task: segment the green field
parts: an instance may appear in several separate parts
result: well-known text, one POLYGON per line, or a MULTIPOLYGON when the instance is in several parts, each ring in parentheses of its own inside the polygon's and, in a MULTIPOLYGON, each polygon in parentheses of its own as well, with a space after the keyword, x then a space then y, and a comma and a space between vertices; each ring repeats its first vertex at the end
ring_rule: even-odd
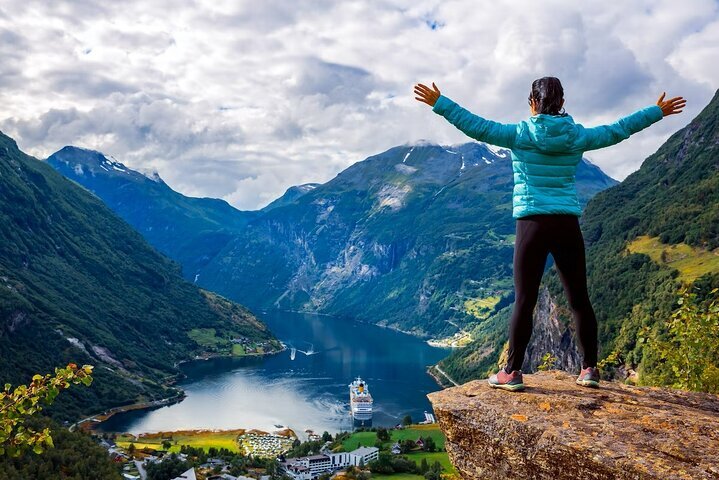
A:
POLYGON ((690 283, 705 274, 719 271, 719 250, 710 251, 682 243, 670 245, 661 243, 658 237, 639 236, 627 245, 629 253, 640 253, 648 255, 655 263, 675 269, 679 272, 679 280, 690 283))
MULTIPOLYGON (((444 435, 437 424, 429 425, 415 425, 399 430, 390 430, 391 440, 384 444, 390 446, 395 442, 407 439, 417 440, 420 436, 425 437, 430 436, 435 442, 438 449, 444 449, 445 439, 444 435)), ((363 446, 375 446, 376 438, 376 432, 358 432, 351 435, 348 439, 343 442, 343 446, 345 450, 350 451, 356 449, 358 445, 363 446)))
POLYGON ((398 474, 386 475, 379 475, 373 474, 372 477, 373 480, 424 480, 425 477, 419 475, 407 473, 396 473, 398 474))
POLYGON ((490 297, 466 299, 464 303, 464 309, 466 313, 473 316, 478 319, 483 320, 487 318, 494 310, 495 307, 502 298, 499 296, 488 296, 490 297))
POLYGON ((125 449, 133 442, 138 451, 146 447, 157 450, 163 450, 162 443, 166 438, 172 442, 169 452, 179 452, 182 445, 186 445, 207 450, 212 447, 219 448, 226 448, 234 452, 239 452, 239 447, 237 441, 237 437, 245 431, 241 430, 233 430, 229 431, 193 431, 163 432, 152 434, 140 435, 138 438, 131 435, 119 435, 116 440, 117 445, 125 449))
POLYGON ((204 347, 212 347, 216 348, 219 346, 224 346, 227 342, 226 340, 216 336, 216 330, 213 328, 194 328, 187 335, 198 344, 204 347))
MULTIPOLYGON (((407 439, 416 440, 420 437, 431 437, 435 442, 438 449, 444 450, 445 444, 445 437, 437 424, 429 425, 415 425, 399 430, 390 430, 391 441, 382 443, 384 446, 389 447, 396 442, 407 439)), ((419 465, 424 457, 430 465, 436 461, 439 461, 446 473, 457 474, 449 459, 446 451, 430 452, 414 451, 406 454, 407 458, 413 460, 419 465)), ((358 432, 351 435, 347 440, 343 441, 343 446, 345 450, 350 451, 355 449, 359 446, 375 446, 377 438, 376 432, 358 432)), ((412 479, 422 479, 422 476, 410 474, 395 474, 393 475, 373 475, 372 479, 391 479, 395 480, 412 479)))

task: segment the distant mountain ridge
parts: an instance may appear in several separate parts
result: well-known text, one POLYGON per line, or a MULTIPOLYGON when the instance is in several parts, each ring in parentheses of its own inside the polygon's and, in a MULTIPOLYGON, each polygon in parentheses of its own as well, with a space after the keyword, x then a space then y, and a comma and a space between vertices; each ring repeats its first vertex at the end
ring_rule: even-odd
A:
MULTIPOLYGON (((166 382, 178 374, 177 363, 213 350, 199 340, 197 333, 212 332, 221 343, 229 344, 231 339, 264 343, 268 348, 280 346, 267 328, 246 309, 209 292, 203 291, 183 280, 176 264, 156 251, 129 225, 115 214, 96 196, 62 176, 46 163, 22 153, 12 139, 0 133, 0 359, 0 381, 15 384, 26 383, 33 374, 49 372, 70 362, 95 364, 95 380, 91 388, 67 391, 53 407, 62 419, 73 419, 82 414, 95 413, 109 407, 177 394, 177 390, 168 387, 166 382)), ((119 164, 104 164, 109 175, 134 175, 119 170, 119 164)))
POLYGON ((192 280, 210 258, 222 249, 233 233, 243 228, 256 213, 239 211, 223 200, 211 198, 195 198, 185 196, 171 189, 156 172, 148 175, 130 169, 113 158, 96 151, 67 146, 50 156, 46 161, 66 177, 76 181, 103 199, 109 207, 134 227, 157 249, 180 263, 185 277, 192 280))
MULTIPOLYGON (((483 320, 489 313, 512 301, 511 264, 514 221, 511 216, 512 173, 509 151, 474 142, 452 146, 441 146, 423 141, 394 148, 348 167, 327 183, 292 187, 281 197, 258 212, 241 212, 246 224, 224 230, 228 238, 218 249, 207 249, 196 241, 182 258, 168 245, 163 251, 183 264, 186 273, 195 271, 198 284, 255 308, 282 308, 322 312, 374 322, 423 336, 448 336, 483 320)), ((138 221, 138 215, 122 207, 128 200, 127 190, 117 181, 108 181, 98 177, 116 178, 118 174, 107 169, 95 170, 94 175, 78 174, 72 155, 57 153, 49 161, 64 174, 96 192, 109 206, 156 244, 150 233, 156 226, 138 221)), ((578 167, 577 187, 582 204, 598 192, 617 183, 585 159, 578 167)), ((137 206, 147 205, 147 189, 135 190, 137 206)), ((173 208, 185 209, 176 203, 173 208)))
POLYGON ((291 203, 298 199, 298 198, 320 186, 322 184, 316 183, 308 183, 289 187, 281 197, 279 197, 266 206, 261 209, 261 211, 268 211, 274 208, 280 207, 291 203))

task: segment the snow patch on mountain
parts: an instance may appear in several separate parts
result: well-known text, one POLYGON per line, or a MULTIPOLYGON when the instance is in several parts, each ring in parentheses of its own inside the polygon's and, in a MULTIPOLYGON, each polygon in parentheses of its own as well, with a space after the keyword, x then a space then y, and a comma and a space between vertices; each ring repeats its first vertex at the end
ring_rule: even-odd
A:
POLYGON ((409 157, 412 152, 413 152, 414 148, 413 146, 406 154, 403 159, 402 162, 403 163, 407 162, 406 161, 409 157))
POLYGON ((401 173, 409 175, 410 174, 415 173, 418 169, 415 167, 410 166, 403 163, 399 163, 394 166, 395 170, 396 170, 401 173))
POLYGON ((298 190, 303 193, 306 193, 315 189, 320 184, 314 183, 306 183, 308 184, 304 184, 296 186, 297 190, 298 190))
POLYGON ((158 171, 154 169, 150 169, 150 170, 147 169, 143 170, 141 169, 137 171, 139 173, 147 178, 152 181, 158 183, 163 183, 163 181, 158 171))
POLYGON ((510 150, 492 145, 488 144, 484 144, 487 149, 488 150, 495 155, 501 158, 505 158, 509 157, 511 153, 510 150))

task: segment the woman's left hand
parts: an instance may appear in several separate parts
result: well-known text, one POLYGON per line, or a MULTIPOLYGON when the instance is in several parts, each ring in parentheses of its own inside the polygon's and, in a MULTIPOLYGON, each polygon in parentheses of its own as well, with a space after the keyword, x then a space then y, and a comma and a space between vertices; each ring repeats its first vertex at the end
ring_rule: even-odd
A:
POLYGON ((658 98, 657 104, 661 109, 664 116, 681 113, 683 108, 686 106, 686 100, 682 97, 675 97, 669 100, 665 100, 666 93, 664 93, 658 98))
POLYGON ((422 84, 417 84, 414 88, 414 92, 417 96, 414 98, 417 100, 427 104, 433 107, 441 94, 439 90, 433 81, 432 85, 432 89, 422 84))

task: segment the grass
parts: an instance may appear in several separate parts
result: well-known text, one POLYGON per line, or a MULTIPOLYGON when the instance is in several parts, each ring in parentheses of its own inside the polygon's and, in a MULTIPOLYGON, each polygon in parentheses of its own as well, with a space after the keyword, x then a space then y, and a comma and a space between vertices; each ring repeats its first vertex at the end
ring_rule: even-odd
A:
MULTIPOLYGON (((248 354, 244 346, 240 344, 232 343, 227 339, 217 336, 217 331, 213 328, 196 328, 188 332, 188 336, 198 344, 204 348, 231 354, 233 356, 242 356, 248 354)), ((256 353, 263 353, 263 349, 259 346, 256 353)))
POLYGON ((375 480, 424 480, 424 476, 408 473, 396 473, 398 474, 384 475, 372 474, 372 479, 375 480))
POLYGON ((486 319, 500 300, 502 298, 498 296, 491 296, 489 297, 468 299, 464 303, 465 312, 481 320, 486 319))
POLYGON ((216 330, 213 328, 196 328, 188 332, 188 336, 195 342, 203 347, 216 347, 219 345, 224 345, 227 341, 216 336, 216 330))
POLYGON ((242 434, 245 430, 234 430, 218 431, 203 430, 199 431, 189 431, 163 432, 148 434, 142 434, 137 438, 131 435, 124 434, 117 437, 116 440, 117 445, 126 449, 130 443, 134 443, 137 450, 147 447, 156 450, 164 450, 162 443, 166 439, 171 441, 172 445, 168 451, 172 453, 179 452, 181 445, 186 445, 207 450, 212 447, 219 448, 226 448, 234 452, 239 452, 239 446, 237 441, 237 437, 242 434))
MULTIPOLYGON (((415 440, 421 436, 424 437, 430 436, 434 440, 437 447, 443 449, 445 444, 445 437, 437 424, 429 424, 427 425, 415 425, 399 430, 390 430, 391 438, 389 442, 385 442, 385 445, 390 445, 398 441, 409 439, 415 440)), ((376 432, 357 432, 351 435, 347 440, 343 441, 343 446, 348 452, 357 448, 358 443, 362 446, 374 446, 377 438, 376 432)))
MULTIPOLYGON (((390 430, 390 436, 391 440, 382 444, 388 447, 394 443, 406 439, 416 440, 420 437, 431 437, 435 442, 438 449, 444 449, 445 445, 445 437, 437 424, 431 424, 427 425, 415 425, 399 430, 390 430)), ((414 461, 419 465, 424 457, 431 466, 435 461, 439 461, 446 473, 457 474, 449 459, 446 451, 432 452, 414 451, 406 454, 407 458, 414 461)), ((356 432, 343 442, 343 446, 345 450, 350 451, 356 449, 358 444, 362 446, 374 446, 377 439, 376 432, 356 432)), ((392 475, 373 475, 372 479, 391 479, 395 480, 408 479, 423 479, 424 477, 412 474, 394 474, 392 475)))
POLYGON ((689 284, 707 273, 719 272, 719 248, 711 251, 687 245, 683 243, 669 245, 661 243, 658 237, 639 236, 627 245, 627 250, 631 253, 640 253, 648 255, 655 263, 673 268, 679 272, 679 280, 689 284))

